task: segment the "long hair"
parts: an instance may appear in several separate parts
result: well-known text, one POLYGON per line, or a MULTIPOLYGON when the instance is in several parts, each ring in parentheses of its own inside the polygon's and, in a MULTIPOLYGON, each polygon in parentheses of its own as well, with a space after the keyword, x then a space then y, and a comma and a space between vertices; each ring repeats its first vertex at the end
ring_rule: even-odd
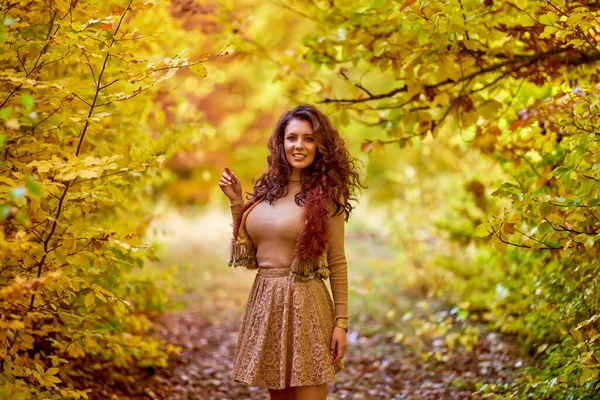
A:
POLYGON ((315 157, 312 163, 301 171, 301 190, 295 197, 296 204, 301 205, 306 201, 308 191, 316 185, 321 185, 321 191, 335 210, 333 216, 344 212, 347 222, 353 208, 349 201, 358 201, 354 196, 356 189, 367 188, 360 181, 360 177, 356 164, 357 159, 351 156, 342 137, 332 124, 329 118, 314 106, 309 104, 301 104, 282 114, 277 123, 268 141, 269 154, 267 158, 268 168, 258 179, 253 180, 254 192, 249 195, 252 200, 262 197, 271 204, 277 199, 283 197, 287 194, 287 186, 293 170, 287 161, 284 146, 284 132, 290 120, 304 120, 311 124, 313 131, 313 136, 317 143, 317 149, 315 157))

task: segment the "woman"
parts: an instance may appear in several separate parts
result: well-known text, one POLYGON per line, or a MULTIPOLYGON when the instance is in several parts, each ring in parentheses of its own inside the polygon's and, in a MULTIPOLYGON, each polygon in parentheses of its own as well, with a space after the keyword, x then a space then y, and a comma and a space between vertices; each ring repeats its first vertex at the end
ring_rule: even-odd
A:
POLYGON ((334 380, 337 373, 345 368, 342 360, 347 346, 348 314, 348 291, 347 266, 344 249, 344 221, 348 220, 353 207, 349 203, 355 188, 362 187, 355 165, 342 139, 327 117, 313 106, 302 104, 281 116, 268 142, 268 168, 254 184, 254 191, 245 202, 240 181, 229 168, 225 167, 219 186, 230 201, 233 223, 230 266, 257 269, 241 324, 233 363, 232 378, 250 385, 269 389, 271 399, 325 399, 329 382, 334 380), (333 301, 323 282, 330 279, 333 301))

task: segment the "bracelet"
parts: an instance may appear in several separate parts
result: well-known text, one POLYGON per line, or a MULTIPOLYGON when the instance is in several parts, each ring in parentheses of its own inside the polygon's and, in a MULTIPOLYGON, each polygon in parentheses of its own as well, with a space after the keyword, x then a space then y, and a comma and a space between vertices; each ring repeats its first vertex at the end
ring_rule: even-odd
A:
POLYGON ((244 202, 244 201, 243 197, 239 202, 231 204, 233 203, 229 202, 229 207, 232 207, 240 204, 244 202))
POLYGON ((338 322, 336 319, 336 323, 335 326, 344 329, 347 333, 348 331, 348 323, 346 322, 338 322))

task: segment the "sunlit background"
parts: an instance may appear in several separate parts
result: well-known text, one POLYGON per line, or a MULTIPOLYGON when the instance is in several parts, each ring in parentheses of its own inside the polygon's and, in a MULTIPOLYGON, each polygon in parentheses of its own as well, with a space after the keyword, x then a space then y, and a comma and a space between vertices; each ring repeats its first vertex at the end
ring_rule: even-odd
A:
POLYGON ((356 193, 355 209, 346 227, 346 253, 349 275, 349 349, 328 398, 342 399, 583 398, 592 398, 600 387, 598 252, 600 204, 598 157, 598 41, 600 34, 597 6, 577 1, 374 1, 198 0, 115 2, 0 2, 3 18, 0 28, 0 104, 2 161, 0 179, 1 252, 0 397, 13 400, 47 398, 134 399, 264 399, 268 393, 230 380, 229 376, 239 324, 256 271, 228 268, 231 217, 227 199, 217 184, 226 165, 241 179, 244 192, 252 191, 253 180, 266 170, 267 140, 280 114, 300 103, 313 103, 331 118, 357 162, 367 189, 356 193))

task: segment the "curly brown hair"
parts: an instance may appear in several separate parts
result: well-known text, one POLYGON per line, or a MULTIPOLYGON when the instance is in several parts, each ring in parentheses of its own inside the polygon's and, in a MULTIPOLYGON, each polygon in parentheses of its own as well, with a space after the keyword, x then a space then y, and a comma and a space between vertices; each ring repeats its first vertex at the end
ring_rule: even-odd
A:
POLYGON ((326 115, 310 104, 301 104, 281 115, 268 141, 268 146, 270 153, 267 158, 268 168, 257 180, 253 179, 254 193, 250 193, 250 198, 262 197, 271 204, 275 200, 286 195, 289 179, 292 173, 292 169, 287 160, 284 147, 284 133, 288 123, 292 120, 304 120, 311 124, 314 137, 317 142, 317 151, 313 162, 301 171, 301 190, 295 197, 296 204, 301 205, 306 201, 308 191, 316 185, 320 184, 325 195, 330 199, 335 211, 332 215, 338 215, 343 211, 347 222, 353 208, 349 201, 358 201, 354 196, 356 189, 368 188, 361 183, 356 164, 357 159, 351 156, 349 151, 346 147, 345 142, 326 115))

